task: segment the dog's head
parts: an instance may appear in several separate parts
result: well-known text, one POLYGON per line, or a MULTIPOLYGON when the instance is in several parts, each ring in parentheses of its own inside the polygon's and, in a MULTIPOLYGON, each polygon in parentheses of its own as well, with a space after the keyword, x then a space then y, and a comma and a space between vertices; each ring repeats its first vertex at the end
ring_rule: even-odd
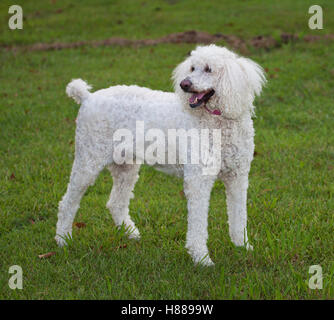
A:
POLYGON ((173 76, 175 92, 179 95, 184 105, 188 108, 204 108, 209 112, 217 116, 220 115, 226 118, 232 119, 236 119, 246 112, 253 112, 253 102, 255 95, 259 95, 263 85, 266 82, 263 70, 260 66, 251 60, 239 56, 225 48, 213 45, 207 46, 200 46, 191 52, 190 56, 174 70, 173 76))

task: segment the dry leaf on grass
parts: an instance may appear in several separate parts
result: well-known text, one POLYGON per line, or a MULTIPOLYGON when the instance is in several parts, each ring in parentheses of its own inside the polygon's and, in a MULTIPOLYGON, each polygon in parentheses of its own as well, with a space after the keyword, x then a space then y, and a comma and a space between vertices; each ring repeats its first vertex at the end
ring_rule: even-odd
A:
POLYGON ((127 244, 122 244, 116 247, 113 247, 112 250, 117 250, 127 248, 127 244))
POLYGON ((86 226, 87 225, 83 222, 78 222, 74 223, 74 226, 78 228, 85 228, 86 226))
POLYGON ((41 259, 46 258, 48 258, 56 254, 56 252, 50 252, 48 253, 47 253, 39 255, 37 256, 41 259))

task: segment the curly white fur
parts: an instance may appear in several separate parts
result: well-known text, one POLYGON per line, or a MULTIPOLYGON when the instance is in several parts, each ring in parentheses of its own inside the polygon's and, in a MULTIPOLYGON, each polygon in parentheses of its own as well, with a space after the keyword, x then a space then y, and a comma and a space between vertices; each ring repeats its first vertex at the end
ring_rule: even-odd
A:
POLYGON ((69 83, 66 88, 66 92, 68 96, 73 98, 78 104, 81 104, 85 99, 89 97, 90 94, 89 91, 92 87, 86 83, 86 82, 81 79, 76 79, 69 83))
MULTIPOLYGON (((247 213, 246 204, 249 172, 254 150, 254 131, 251 117, 254 111, 253 102, 255 95, 259 95, 265 80, 262 68, 253 61, 239 56, 225 48, 213 45, 196 48, 187 59, 176 68, 173 74, 175 93, 156 91, 136 86, 116 86, 90 93, 90 86, 80 79, 74 80, 68 85, 66 91, 68 95, 81 105, 77 119, 75 158, 67 191, 59 205, 56 240, 60 246, 66 243, 66 238, 71 236, 73 221, 81 199, 88 186, 93 184, 98 174, 104 167, 108 167, 113 177, 113 188, 107 205, 117 226, 124 224, 132 238, 139 238, 140 234, 129 214, 129 202, 133 196, 132 191, 138 178, 140 164, 129 164, 117 165, 113 159, 113 135, 117 129, 129 129, 136 138, 136 121, 144 121, 146 131, 152 128, 159 128, 167 135, 168 129, 221 129, 221 164, 217 175, 202 175, 202 164, 155 165, 157 169, 170 173, 182 175, 184 180, 184 190, 188 203, 188 226, 186 246, 195 263, 201 263, 205 265, 212 265, 207 246, 207 219, 211 189, 216 179, 222 179, 226 188, 227 207, 230 235, 234 245, 250 247, 247 236, 247 213), (186 78, 190 79, 194 90, 199 91, 214 89, 215 93, 206 105, 209 110, 219 109, 222 115, 212 115, 202 106, 192 109, 189 105, 190 93, 184 92, 180 87, 180 82, 186 78), (207 66, 211 68, 211 72, 205 72, 207 66)), ((140 158, 140 154, 133 154, 136 159, 140 158)), ((167 144, 165 148, 166 156, 169 150, 167 144)), ((192 146, 187 145, 188 152, 192 146)))

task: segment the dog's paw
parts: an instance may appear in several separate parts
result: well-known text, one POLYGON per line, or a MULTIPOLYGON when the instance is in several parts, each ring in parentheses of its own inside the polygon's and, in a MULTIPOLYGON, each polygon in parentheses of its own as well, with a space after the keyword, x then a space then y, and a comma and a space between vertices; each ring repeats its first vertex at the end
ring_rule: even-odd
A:
POLYGON ((249 243, 247 242, 245 245, 246 250, 251 251, 253 251, 254 250, 253 246, 249 243))
POLYGON ((127 230, 128 238, 131 239, 136 240, 140 240, 140 234, 139 230, 135 227, 133 227, 127 230))
POLYGON ((203 266, 206 267, 214 266, 214 263, 208 255, 207 255, 199 261, 198 264, 203 266))
POLYGON ((56 235, 55 238, 56 241, 58 246, 60 247, 64 247, 62 246, 67 245, 67 243, 65 237, 59 236, 61 235, 56 235))
POLYGON ((206 267, 214 266, 214 264, 210 257, 209 258, 209 254, 205 254, 207 255, 197 255, 193 256, 193 260, 196 265, 198 265, 206 267))
POLYGON ((236 247, 242 247, 249 251, 252 251, 253 249, 253 247, 247 240, 246 244, 243 239, 237 239, 237 240, 232 238, 232 241, 236 247))
POLYGON ((199 265, 207 267, 212 266, 214 266, 214 264, 210 257, 207 249, 206 246, 195 246, 188 244, 186 244, 186 248, 192 259, 195 265, 199 265))

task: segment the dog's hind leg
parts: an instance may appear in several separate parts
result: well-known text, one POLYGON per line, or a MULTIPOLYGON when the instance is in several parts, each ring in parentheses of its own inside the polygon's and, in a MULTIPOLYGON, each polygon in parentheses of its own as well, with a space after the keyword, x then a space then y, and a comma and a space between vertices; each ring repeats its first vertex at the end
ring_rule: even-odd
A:
POLYGON ((113 164, 109 166, 109 169, 113 178, 113 185, 109 200, 107 204, 107 208, 109 209, 112 216, 116 225, 119 226, 123 225, 129 234, 129 238, 136 239, 140 239, 140 234, 129 214, 129 207, 130 199, 133 198, 133 191, 135 184, 139 177, 138 172, 139 174, 140 165, 134 164, 133 165, 125 164, 121 165, 113 164))
POLYGON ((232 177, 224 180, 226 192, 227 210, 229 227, 229 231, 232 242, 237 246, 244 246, 248 249, 252 249, 252 246, 249 244, 247 234, 247 199, 248 177, 247 175, 240 175, 242 176, 232 177))
POLYGON ((79 157, 76 157, 73 164, 70 180, 65 194, 59 204, 58 220, 57 225, 56 236, 55 238, 59 246, 63 246, 66 242, 66 237, 72 237, 72 226, 75 216, 80 204, 81 199, 85 192, 88 186, 93 184, 98 174, 102 170, 103 166, 98 166, 96 163, 91 165, 87 162, 81 161, 79 157))

